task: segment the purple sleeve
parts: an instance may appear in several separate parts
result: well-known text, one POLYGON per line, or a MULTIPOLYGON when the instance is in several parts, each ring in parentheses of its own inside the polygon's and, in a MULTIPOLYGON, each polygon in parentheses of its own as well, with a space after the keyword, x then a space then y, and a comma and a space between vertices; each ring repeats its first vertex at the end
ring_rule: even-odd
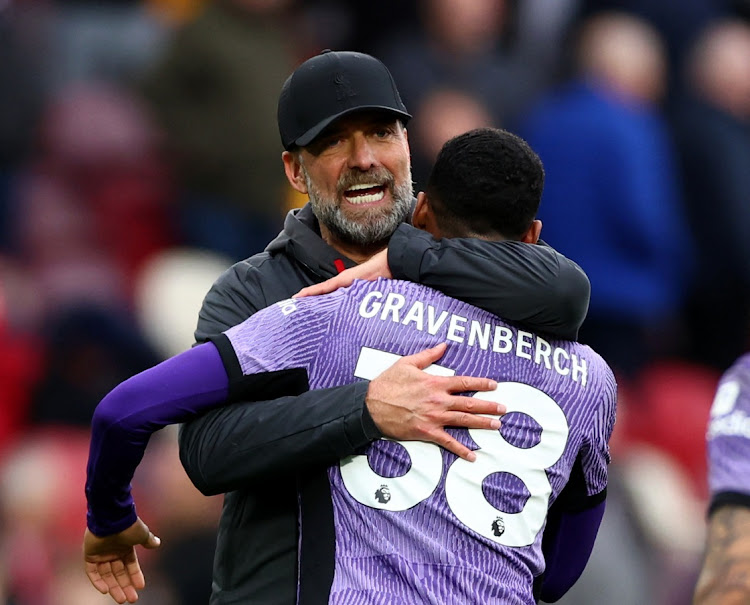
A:
POLYGON ((86 494, 88 505, 87 526, 96 536, 105 536, 124 530, 135 522, 136 514, 130 484, 136 468, 142 458, 151 434, 167 425, 182 422, 225 402, 228 392, 228 376, 216 346, 210 343, 197 346, 124 381, 103 398, 95 410, 92 421, 91 443, 87 468, 86 494))
POLYGON ((605 501, 601 501, 596 506, 577 512, 564 512, 555 518, 550 519, 544 533, 543 545, 546 567, 541 593, 542 601, 550 603, 558 600, 575 584, 588 562, 605 509, 605 501))
POLYGON ((712 501, 711 510, 715 509, 720 503, 727 502, 750 505, 750 354, 746 354, 737 360, 720 380, 711 409, 707 433, 708 466, 708 481, 712 501))

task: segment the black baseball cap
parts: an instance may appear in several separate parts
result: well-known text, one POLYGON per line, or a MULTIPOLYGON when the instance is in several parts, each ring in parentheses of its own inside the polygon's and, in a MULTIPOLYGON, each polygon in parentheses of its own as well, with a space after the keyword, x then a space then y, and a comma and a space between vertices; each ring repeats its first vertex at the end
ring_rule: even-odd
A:
POLYGON ((307 146, 330 124, 337 119, 352 112, 363 110, 382 110, 393 114, 405 123, 411 118, 402 101, 392 76, 386 66, 373 56, 358 52, 326 50, 302 63, 285 81, 280 94, 278 106, 278 123, 283 147, 288 150, 296 146, 307 146))

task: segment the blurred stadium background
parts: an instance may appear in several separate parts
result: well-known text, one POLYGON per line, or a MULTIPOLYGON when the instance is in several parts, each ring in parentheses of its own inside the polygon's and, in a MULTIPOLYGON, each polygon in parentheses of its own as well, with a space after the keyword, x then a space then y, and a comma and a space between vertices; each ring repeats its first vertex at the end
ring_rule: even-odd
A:
MULTIPOLYGON (((414 119, 409 126, 416 187, 422 185, 438 148, 452 135, 483 124, 508 128, 527 138, 546 164, 547 186, 540 213, 544 238, 587 270, 593 285, 591 312, 580 338, 604 354, 616 370, 621 389, 608 509, 589 568, 563 604, 680 605, 688 604, 700 561, 705 522, 705 426, 718 375, 750 346, 750 1, 738 0, 386 0, 370 3, 335 0, 176 0, 104 1, 0 0, 0 603, 7 605, 84 605, 111 602, 94 591, 82 573, 80 543, 85 522, 84 479, 89 417, 100 398, 119 381, 189 346, 202 296, 225 267, 262 249, 281 227, 285 211, 303 203, 284 182, 275 116, 278 91, 293 66, 324 48, 369 51, 389 64, 414 119)), ((141 514, 164 540, 159 552, 140 552, 149 584, 139 602, 182 605, 207 604, 219 499, 202 497, 186 480, 176 455, 175 430, 156 435, 133 487, 141 514)))

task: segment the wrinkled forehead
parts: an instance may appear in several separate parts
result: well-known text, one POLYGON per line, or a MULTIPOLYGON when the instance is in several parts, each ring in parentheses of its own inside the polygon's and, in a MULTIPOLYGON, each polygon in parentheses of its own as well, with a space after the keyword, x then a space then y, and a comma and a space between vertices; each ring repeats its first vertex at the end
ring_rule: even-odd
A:
POLYGON ((345 115, 332 122, 329 126, 327 126, 315 140, 329 136, 332 134, 368 129, 379 126, 385 126, 396 125, 401 128, 401 120, 391 112, 377 110, 367 109, 345 115))

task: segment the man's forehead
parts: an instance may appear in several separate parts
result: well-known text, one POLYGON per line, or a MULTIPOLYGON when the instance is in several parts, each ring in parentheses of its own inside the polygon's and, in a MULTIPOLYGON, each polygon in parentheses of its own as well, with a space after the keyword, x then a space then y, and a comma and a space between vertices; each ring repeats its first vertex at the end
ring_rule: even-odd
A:
POLYGON ((356 129, 376 125, 391 125, 399 122, 399 119, 391 113, 386 111, 372 110, 369 109, 348 114, 337 119, 322 131, 319 137, 324 137, 329 134, 351 129, 356 129))

